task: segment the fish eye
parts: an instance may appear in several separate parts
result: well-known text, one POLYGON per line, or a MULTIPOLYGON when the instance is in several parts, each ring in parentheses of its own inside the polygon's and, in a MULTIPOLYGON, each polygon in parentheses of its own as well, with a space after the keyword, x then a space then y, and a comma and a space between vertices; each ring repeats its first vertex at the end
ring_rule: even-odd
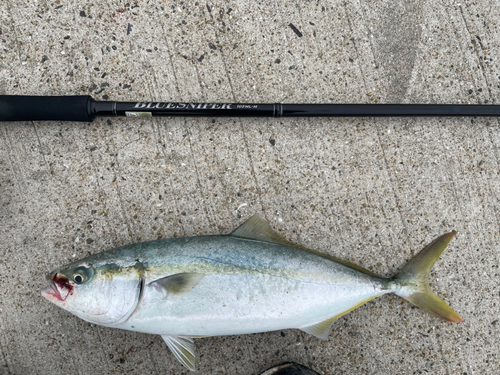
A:
POLYGON ((83 267, 80 267, 73 272, 73 276, 72 277, 75 283, 78 284, 82 284, 88 280, 88 269, 83 267))

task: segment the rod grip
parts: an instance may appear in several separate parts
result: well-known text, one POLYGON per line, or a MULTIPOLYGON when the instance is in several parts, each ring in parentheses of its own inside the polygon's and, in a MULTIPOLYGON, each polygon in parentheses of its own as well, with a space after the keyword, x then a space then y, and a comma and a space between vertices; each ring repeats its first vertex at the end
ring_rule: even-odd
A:
POLYGON ((0 95, 0 121, 70 121, 91 122, 94 117, 91 112, 91 103, 94 100, 89 96, 28 96, 6 95, 0 95))

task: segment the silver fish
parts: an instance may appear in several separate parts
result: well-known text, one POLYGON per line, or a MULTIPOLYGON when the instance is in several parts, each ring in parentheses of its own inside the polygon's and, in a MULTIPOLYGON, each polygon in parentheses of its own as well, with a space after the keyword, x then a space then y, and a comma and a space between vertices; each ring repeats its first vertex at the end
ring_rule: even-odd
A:
POLYGON ((447 321, 462 322, 461 318, 429 288, 428 277, 430 269, 455 234, 451 232, 438 238, 422 250, 394 278, 382 278, 365 269, 351 263, 295 245, 273 231, 264 219, 256 214, 229 235, 169 239, 130 245, 103 252, 72 263, 50 273, 51 285, 41 291, 42 296, 58 306, 89 322, 109 327, 161 335, 177 359, 190 370, 195 371, 195 354, 193 338, 213 336, 243 334, 296 328, 323 339, 328 337, 331 326, 336 319, 369 301, 384 294, 394 293, 447 321))

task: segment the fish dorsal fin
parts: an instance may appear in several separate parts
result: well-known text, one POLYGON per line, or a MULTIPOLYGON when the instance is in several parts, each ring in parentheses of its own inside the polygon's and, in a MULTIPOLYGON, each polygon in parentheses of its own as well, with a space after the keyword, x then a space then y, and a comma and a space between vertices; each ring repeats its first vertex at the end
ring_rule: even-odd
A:
POLYGON ((203 278, 204 278, 205 274, 195 273, 180 273, 161 278, 149 284, 162 294, 162 298, 170 301, 179 299, 183 297, 191 291, 194 287, 200 283, 203 278))
POLYGON ((318 252, 298 245, 293 245, 296 247, 309 252, 326 258, 342 264, 356 270, 369 275, 378 277, 380 276, 356 264, 336 257, 331 255, 318 252))
POLYGON ((379 276, 356 264, 322 253, 310 249, 293 243, 287 240, 272 229, 268 223, 260 214, 256 213, 230 234, 232 236, 254 240, 267 242, 289 246, 312 253, 345 265, 364 273, 374 276, 379 276))
POLYGON ((369 297, 353 307, 321 322, 305 327, 299 328, 303 331, 324 340, 328 339, 333 322, 342 316, 348 313, 361 306, 375 297, 369 297))
POLYGON ((195 361, 196 357, 194 344, 193 339, 187 337, 170 335, 161 335, 167 345, 174 355, 185 367, 191 371, 196 371, 195 365, 195 361))
POLYGON ((256 213, 235 230, 229 234, 232 236, 239 237, 248 239, 292 246, 297 246, 292 243, 288 241, 279 234, 272 229, 268 223, 260 214, 256 213))

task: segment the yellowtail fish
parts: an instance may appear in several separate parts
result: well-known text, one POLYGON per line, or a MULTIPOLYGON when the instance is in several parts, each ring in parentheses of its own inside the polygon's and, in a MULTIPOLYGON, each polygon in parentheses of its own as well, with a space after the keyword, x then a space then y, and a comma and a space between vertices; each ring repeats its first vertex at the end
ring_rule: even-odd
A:
POLYGON ((331 326, 336 319, 375 298, 388 293, 394 293, 441 318, 453 322, 462 322, 461 318, 429 288, 428 277, 430 269, 455 234, 451 232, 436 239, 417 255, 393 278, 384 278, 356 265, 291 243, 272 230, 265 220, 256 214, 229 235, 169 239, 130 245, 103 252, 72 263, 50 273, 51 285, 41 291, 42 296, 58 306, 89 322, 109 327, 161 335, 177 359, 190 370, 195 371, 195 354, 193 338, 224 335, 236 335, 296 328, 323 339, 328 337, 331 326))

